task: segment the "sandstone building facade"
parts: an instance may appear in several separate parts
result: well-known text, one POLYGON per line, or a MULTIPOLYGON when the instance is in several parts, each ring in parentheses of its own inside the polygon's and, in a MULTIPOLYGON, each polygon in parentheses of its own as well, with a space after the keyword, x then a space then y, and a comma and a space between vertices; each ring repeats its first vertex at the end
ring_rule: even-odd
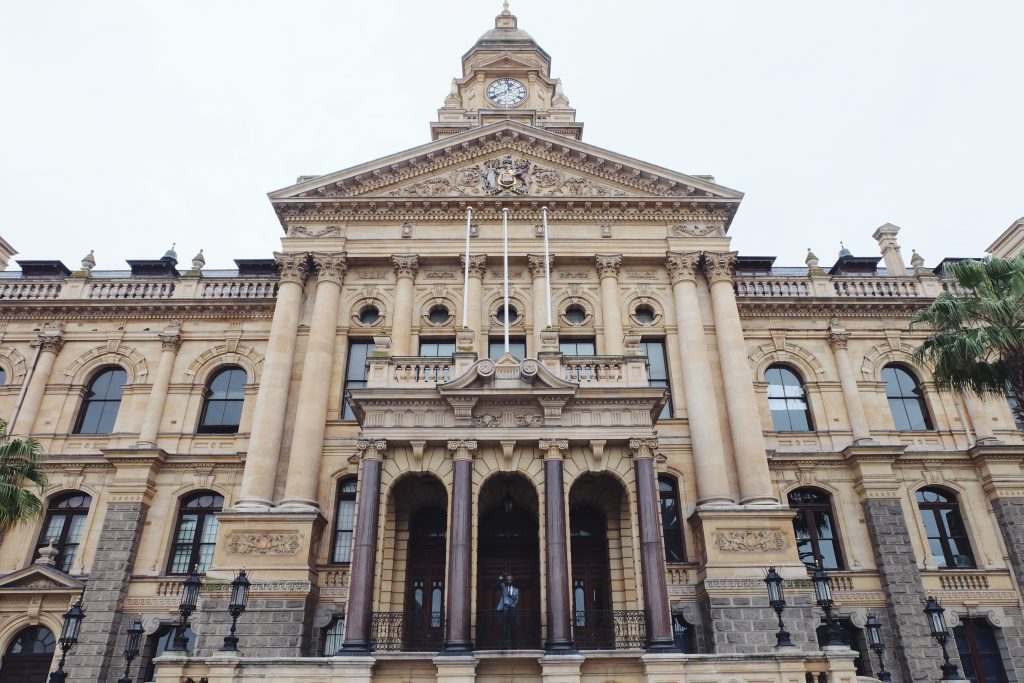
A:
POLYGON ((72 681, 116 681, 129 620, 140 614, 147 635, 132 680, 159 681, 624 681, 850 682, 879 673, 861 630, 869 613, 883 622, 886 665, 898 682, 938 679, 940 658, 921 608, 930 594, 947 609, 953 659, 979 682, 1024 681, 1020 582, 1024 566, 1024 443, 1008 404, 939 392, 911 354, 924 333, 908 328, 913 313, 953 283, 915 253, 907 268, 891 224, 875 231, 881 257, 842 255, 829 267, 809 253, 806 268, 776 268, 772 258, 736 254, 727 232, 743 195, 708 178, 674 172, 587 144, 548 56, 506 10, 466 54, 426 145, 270 193, 285 235, 274 258, 238 261, 236 271, 207 271, 201 255, 180 270, 174 256, 129 262, 129 271, 98 271, 90 255, 75 272, 58 261, 27 261, 0 275, 0 412, 15 434, 37 438, 49 454, 45 517, 0 538, 0 681, 34 681, 51 669, 62 614, 81 593, 87 618, 67 665, 72 681), (823 649, 806 568, 818 561, 832 574, 843 647, 823 649), (229 628, 225 586, 243 566, 254 580, 247 610, 239 620, 240 656, 217 653, 229 628), (168 652, 184 578, 194 568, 205 577, 186 652, 168 652), (778 650, 763 577, 771 565, 788 580, 785 619, 796 647, 778 650), (520 604, 511 617, 494 611, 506 572, 520 589, 520 604))

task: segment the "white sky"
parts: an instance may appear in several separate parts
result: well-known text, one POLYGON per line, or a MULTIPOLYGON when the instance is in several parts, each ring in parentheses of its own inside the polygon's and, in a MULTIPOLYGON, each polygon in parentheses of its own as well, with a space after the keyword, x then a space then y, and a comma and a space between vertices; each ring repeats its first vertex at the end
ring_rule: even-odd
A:
MULTIPOLYGON (((870 233, 885 221, 898 224, 905 259, 915 246, 932 266, 943 256, 977 255, 1024 211, 1024 54, 1020 41, 1024 3, 876 0, 852 2, 798 1, 511 0, 520 24, 552 55, 553 71, 585 125, 583 141, 686 173, 705 174, 747 194, 730 232, 741 254, 778 256, 777 265, 801 265, 808 245, 829 265, 843 239, 856 255, 878 255, 870 233)), ((499 0, 245 2, 189 1, 6 1, 0 9, 0 233, 27 259, 60 259, 73 268, 91 247, 101 269, 122 269, 126 258, 157 258, 175 241, 183 265, 203 246, 209 268, 232 267, 232 258, 268 258, 282 233, 265 194, 292 183, 298 175, 327 173, 430 141, 428 129, 466 52, 501 9, 499 0)))

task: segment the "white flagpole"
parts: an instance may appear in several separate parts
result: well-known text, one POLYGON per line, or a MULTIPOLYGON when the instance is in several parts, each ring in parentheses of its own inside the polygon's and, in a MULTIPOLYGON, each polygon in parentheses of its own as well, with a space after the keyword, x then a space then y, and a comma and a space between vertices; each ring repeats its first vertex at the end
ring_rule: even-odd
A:
POLYGON ((548 235, 548 231, 547 214, 548 210, 545 205, 542 209, 542 216, 544 239, 544 259, 546 292, 546 315, 547 327, 552 327, 552 309, 551 311, 552 300, 550 274, 550 265, 548 235))
POLYGON ((470 244, 471 230, 472 208, 467 205, 466 214, 466 240, 465 257, 464 280, 463 310, 462 323, 463 328, 468 328, 468 305, 469 297, 468 297, 470 257, 470 244))
POLYGON ((504 270, 503 277, 504 333, 504 353, 510 353, 509 330, 510 323, 509 316, 509 276, 508 253, 508 218, 509 208, 503 208, 503 266, 504 270))

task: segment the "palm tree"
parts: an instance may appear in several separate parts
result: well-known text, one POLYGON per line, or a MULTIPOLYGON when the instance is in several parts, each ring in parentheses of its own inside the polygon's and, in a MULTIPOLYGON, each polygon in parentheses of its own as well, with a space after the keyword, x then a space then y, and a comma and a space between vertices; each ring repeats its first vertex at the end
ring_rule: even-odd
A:
POLYGON ((46 476, 41 467, 41 462, 45 456, 41 444, 33 439, 12 438, 7 432, 7 424, 0 419, 0 535, 20 523, 36 518, 42 513, 43 505, 42 499, 24 486, 28 483, 34 483, 41 493, 46 483, 46 476))
POLYGON ((914 353, 917 360, 932 365, 936 385, 941 389, 950 389, 982 397, 994 395, 1009 397, 1017 421, 1024 419, 1024 253, 1008 259, 990 258, 982 260, 965 260, 952 264, 951 270, 963 294, 940 293, 930 307, 917 312, 910 325, 927 324, 931 329, 930 335, 914 353))

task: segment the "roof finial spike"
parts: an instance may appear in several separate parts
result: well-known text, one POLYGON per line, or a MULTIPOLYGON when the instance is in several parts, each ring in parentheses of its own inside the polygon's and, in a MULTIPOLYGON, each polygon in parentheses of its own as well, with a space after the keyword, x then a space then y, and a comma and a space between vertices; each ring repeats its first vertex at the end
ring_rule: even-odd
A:
POLYGON ((507 14, 510 13, 509 1, 508 0, 504 0, 503 5, 503 13, 507 14))

